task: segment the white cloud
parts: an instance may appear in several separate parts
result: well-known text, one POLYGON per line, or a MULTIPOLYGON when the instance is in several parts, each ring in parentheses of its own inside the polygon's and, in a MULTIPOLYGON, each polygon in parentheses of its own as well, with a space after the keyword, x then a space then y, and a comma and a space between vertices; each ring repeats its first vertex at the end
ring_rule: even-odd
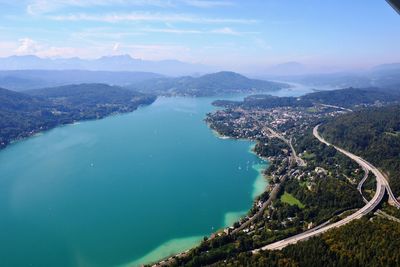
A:
POLYGON ((210 30, 201 30, 187 29, 167 28, 147 28, 141 29, 138 31, 147 32, 162 33, 183 34, 215 34, 228 35, 241 36, 247 34, 258 34, 258 32, 243 32, 237 31, 229 27, 223 27, 225 28, 221 28, 210 30))
POLYGON ((29 38, 23 38, 19 40, 20 43, 18 47, 15 51, 16 54, 32 54, 37 52, 40 48, 39 44, 35 41, 29 38))
POLYGON ((255 34, 259 34, 259 32, 251 32, 237 31, 229 27, 222 27, 224 28, 215 29, 211 31, 210 32, 210 33, 217 34, 230 35, 237 36, 241 36, 250 34, 254 35, 255 34))
POLYGON ((170 7, 175 7, 182 4, 185 5, 200 8, 207 8, 234 6, 234 3, 230 1, 215 0, 29 0, 25 10, 32 15, 36 15, 43 14, 56 11, 65 8, 69 7, 73 7, 86 8, 96 6, 141 6, 170 7))
POLYGON ((234 4, 233 2, 225 1, 218 1, 200 0, 184 0, 183 2, 188 5, 201 8, 205 8, 222 7, 233 6, 234 4))
POLYGON ((129 44, 124 44, 117 42, 113 43, 107 42, 96 43, 94 42, 90 45, 82 47, 74 46, 59 46, 38 42, 29 38, 24 38, 19 40, 19 42, 7 41, 0 41, 0 56, 4 57, 14 55, 34 55, 46 58, 68 58, 72 57, 89 58, 97 58, 105 55, 128 54, 134 57, 149 60, 156 60, 175 59, 187 61, 194 61, 193 54, 190 48, 182 45, 157 43, 149 44, 137 44, 133 43, 129 44))
POLYGON ((198 30, 174 29, 176 28, 146 28, 140 30, 141 32, 158 33, 163 33, 182 34, 201 34, 205 32, 198 30))
POLYGON ((112 50, 114 52, 118 52, 118 51, 120 47, 120 42, 119 44, 118 42, 114 44, 112 50))
POLYGON ((113 28, 109 27, 98 27, 96 28, 91 28, 85 29, 81 31, 71 33, 71 37, 73 38, 84 39, 92 38, 99 39, 109 39, 107 40, 114 39, 121 39, 125 37, 134 36, 144 35, 145 33, 144 32, 132 31, 118 31, 113 28))
POLYGON ((255 32, 237 31, 229 27, 206 30, 196 29, 178 28, 174 27, 160 28, 145 27, 141 28, 133 28, 128 31, 117 31, 111 27, 101 27, 99 28, 91 28, 85 29, 79 32, 75 32, 71 34, 71 38, 78 39, 87 41, 96 40, 104 40, 109 41, 107 40, 122 41, 125 37, 134 36, 141 36, 154 33, 168 34, 187 35, 229 35, 233 36, 256 35, 260 34, 259 32, 255 32))
POLYGON ((216 29, 211 32, 214 33, 221 34, 232 35, 241 35, 241 33, 237 32, 232 29, 228 27, 223 27, 225 28, 216 29))
POLYGON ((80 14, 60 15, 49 16, 46 17, 52 20, 63 21, 93 21, 113 23, 120 22, 128 21, 135 22, 162 22, 167 23, 178 22, 191 23, 218 24, 225 23, 236 24, 251 24, 259 22, 253 19, 242 19, 220 18, 213 18, 201 17, 192 15, 184 14, 173 14, 151 13, 118 13, 97 15, 93 14, 79 13, 80 14))
POLYGON ((170 0, 30 0, 26 8, 27 12, 32 15, 36 15, 43 14, 59 10, 68 7, 78 7, 83 8, 97 6, 111 6, 120 5, 143 6, 155 6, 162 7, 173 6, 172 1, 170 0))
POLYGON ((52 46, 38 42, 30 38, 26 37, 18 40, 18 42, 9 41, 7 42, 0 42, 0 56, 23 55, 34 55, 42 57, 71 57, 80 56, 85 57, 96 56, 103 52, 97 47, 91 47, 86 49, 82 48, 72 47, 52 46))

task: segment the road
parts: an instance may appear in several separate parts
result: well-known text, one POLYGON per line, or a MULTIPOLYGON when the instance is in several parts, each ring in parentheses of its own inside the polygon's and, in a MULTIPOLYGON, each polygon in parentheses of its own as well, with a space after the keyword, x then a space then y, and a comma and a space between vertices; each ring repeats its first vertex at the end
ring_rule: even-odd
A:
POLYGON ((333 147, 337 150, 355 161, 363 168, 371 172, 375 175, 377 182, 376 192, 374 196, 365 206, 358 210, 354 213, 339 221, 335 223, 327 225, 321 228, 312 229, 308 231, 285 239, 265 246, 261 248, 251 251, 255 254, 261 250, 274 250, 281 249, 289 245, 297 243, 297 242, 306 240, 314 236, 319 235, 327 231, 335 228, 340 227, 356 219, 360 219, 360 218, 374 210, 379 204, 382 200, 384 196, 386 189, 390 188, 387 181, 382 173, 378 169, 368 162, 361 158, 345 150, 335 146, 329 143, 319 135, 318 131, 319 125, 317 125, 313 130, 314 136, 321 142, 329 146, 333 147))
POLYGON ((364 169, 363 167, 364 172, 364 176, 360 182, 357 187, 357 189, 361 195, 363 199, 364 202, 367 203, 368 203, 368 201, 364 196, 362 191, 362 187, 365 182, 367 179, 369 175, 369 173, 368 169, 364 169))
POLYGON ((325 104, 320 104, 321 106, 334 108, 339 109, 346 111, 353 112, 353 110, 346 108, 338 106, 325 104))
POLYGON ((287 140, 284 136, 273 129, 269 127, 265 127, 263 128, 271 133, 271 137, 275 137, 282 140, 284 142, 289 146, 292 152, 292 156, 298 166, 306 166, 306 164, 304 160, 299 157, 298 156, 292 144, 292 140, 287 140))
POLYGON ((283 181, 284 183, 284 177, 283 179, 280 183, 276 184, 275 185, 270 194, 270 196, 267 201, 264 202, 262 206, 257 212, 256 214, 255 214, 245 222, 237 228, 232 231, 231 234, 235 234, 235 233, 239 232, 244 229, 251 225, 259 216, 263 214, 265 209, 275 200, 280 190, 281 184, 283 181))
POLYGON ((385 212, 381 210, 378 210, 374 213, 378 216, 394 221, 398 223, 400 223, 400 219, 397 218, 393 216, 388 214, 385 212))
MULTIPOLYGON (((284 181, 284 177, 283 180, 281 177, 281 181, 277 184, 275 185, 270 194, 270 196, 267 201, 264 202, 262 206, 255 215, 254 215, 240 226, 232 231, 232 235, 244 229, 253 223, 259 216, 263 214, 264 210, 275 200, 278 193, 280 189, 281 185, 284 181)), ((271 135, 270 134, 270 138, 277 138, 288 144, 292 152, 291 155, 292 159, 296 162, 298 166, 306 166, 306 164, 304 160, 299 157, 298 156, 292 144, 292 139, 288 140, 281 134, 271 128, 267 127, 264 127, 264 130, 269 131, 271 135)))
POLYGON ((361 158, 359 158, 364 164, 364 165, 368 167, 368 170, 372 171, 374 175, 380 179, 385 187, 389 197, 389 203, 397 207, 398 208, 400 208, 400 203, 394 195, 386 178, 385 175, 370 163, 367 161, 361 158))

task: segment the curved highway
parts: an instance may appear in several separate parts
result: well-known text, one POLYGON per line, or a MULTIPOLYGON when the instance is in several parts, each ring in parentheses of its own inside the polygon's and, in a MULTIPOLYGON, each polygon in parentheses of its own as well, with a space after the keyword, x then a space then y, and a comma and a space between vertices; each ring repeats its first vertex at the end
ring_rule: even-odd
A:
POLYGON ((364 162, 365 165, 369 167, 369 171, 370 169, 374 174, 377 178, 378 177, 383 180, 383 183, 389 196, 389 202, 398 208, 400 208, 400 203, 394 195, 386 178, 381 172, 370 163, 365 160, 360 158, 360 160, 364 162))
MULTIPOLYGON (((267 245, 263 247, 252 251, 254 254, 261 250, 272 250, 281 249, 291 244, 294 244, 300 241, 302 241, 323 233, 331 229, 339 227, 344 225, 356 219, 358 219, 372 211, 373 211, 382 200, 384 196, 386 189, 390 189, 387 181, 382 173, 378 169, 368 162, 361 158, 345 150, 335 146, 329 143, 319 135, 318 131, 319 125, 317 125, 313 130, 314 136, 321 142, 329 146, 333 147, 337 150, 355 161, 363 168, 371 172, 375 175, 377 183, 376 192, 373 198, 363 207, 354 213, 343 219, 335 223, 325 226, 321 228, 313 229, 271 244, 267 245)), ((391 199, 390 192, 389 194, 391 199)))

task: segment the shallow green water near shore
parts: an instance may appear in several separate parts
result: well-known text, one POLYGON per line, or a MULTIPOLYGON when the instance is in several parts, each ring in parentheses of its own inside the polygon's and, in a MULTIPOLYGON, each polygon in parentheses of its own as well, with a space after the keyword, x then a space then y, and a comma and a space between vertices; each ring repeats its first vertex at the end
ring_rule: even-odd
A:
POLYGON ((132 113, 61 127, 12 145, 0 153, 0 266, 123 266, 149 262, 192 247, 204 236, 233 222, 250 208, 254 195, 261 193, 266 184, 259 173, 262 161, 249 151, 250 142, 245 141, 225 140, 216 137, 203 121, 205 114, 213 109, 210 104, 213 99, 203 98, 160 98, 153 105, 142 108, 132 113))

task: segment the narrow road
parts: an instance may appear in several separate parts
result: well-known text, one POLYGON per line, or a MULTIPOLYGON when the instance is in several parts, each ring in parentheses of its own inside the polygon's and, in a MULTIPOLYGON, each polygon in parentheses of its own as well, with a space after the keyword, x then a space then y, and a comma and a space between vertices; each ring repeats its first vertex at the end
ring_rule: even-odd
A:
POLYGON ((294 158, 298 166, 302 167, 306 166, 306 165, 305 161, 298 156, 292 144, 292 139, 290 139, 288 143, 290 147, 294 158))
POLYGON ((357 187, 357 189, 361 195, 363 199, 364 202, 367 203, 368 203, 368 201, 364 196, 362 190, 363 185, 367 179, 369 175, 369 173, 368 169, 365 169, 363 168, 365 174, 364 175, 364 176, 360 182, 357 187))
POLYGON ((398 223, 400 223, 400 219, 397 218, 393 216, 388 214, 385 212, 381 210, 378 210, 374 213, 378 216, 394 221, 398 223))
POLYGON ((377 182, 376 192, 374 196, 365 206, 358 210, 354 213, 339 221, 321 228, 313 229, 308 231, 282 240, 265 246, 261 248, 251 251, 255 254, 261 250, 274 250, 281 249, 289 245, 297 243, 297 242, 306 240, 312 237, 323 233, 331 229, 337 228, 342 226, 354 220, 362 217, 375 209, 382 200, 384 196, 386 190, 389 186, 387 181, 381 172, 371 164, 359 157, 345 150, 335 146, 329 143, 319 135, 318 131, 319 125, 317 125, 313 130, 314 136, 321 142, 329 146, 333 147, 340 152, 357 162, 361 167, 366 169, 374 174, 376 178, 377 182))
POLYGON ((247 227, 253 222, 261 215, 262 215, 265 210, 276 198, 279 192, 281 185, 282 182, 284 182, 284 180, 277 184, 276 183, 270 194, 270 196, 267 201, 264 202, 262 206, 257 212, 256 214, 255 214, 245 222, 237 228, 233 230, 232 230, 231 234, 234 234, 239 232, 247 227))
POLYGON ((304 160, 299 157, 298 156, 292 144, 292 139, 288 140, 281 134, 269 127, 263 127, 271 133, 271 137, 275 137, 282 140, 284 142, 289 146, 292 152, 292 156, 295 161, 298 165, 299 166, 306 166, 306 164, 304 160))

